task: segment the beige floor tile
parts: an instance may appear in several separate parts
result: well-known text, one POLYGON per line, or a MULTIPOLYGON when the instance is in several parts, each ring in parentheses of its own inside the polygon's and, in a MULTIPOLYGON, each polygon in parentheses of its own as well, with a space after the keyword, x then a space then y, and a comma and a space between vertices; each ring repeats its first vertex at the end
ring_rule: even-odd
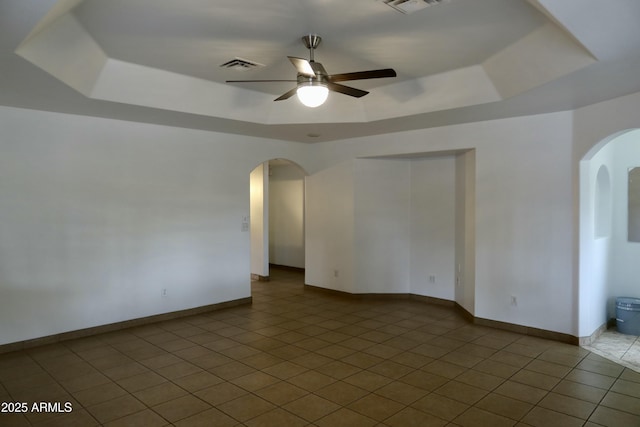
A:
POLYGON ((120 365, 107 369, 103 371, 104 375, 115 381, 120 380, 140 374, 149 371, 149 369, 142 365, 136 362, 132 362, 120 365))
POLYGON ((428 391, 399 381, 395 381, 388 384, 375 391, 375 394, 385 397, 406 405, 409 405, 421 398, 428 393, 428 391))
POLYGON ((68 395, 67 391, 62 385, 55 383, 46 383, 34 388, 24 389, 14 389, 11 393, 11 397, 10 401, 27 402, 52 401, 57 401, 68 395))
POLYGON ((596 404, 574 398, 551 392, 537 404, 538 406, 549 409, 586 420, 591 414, 595 408, 596 404))
POLYGON ((400 378, 399 377, 399 381, 409 384, 427 391, 432 391, 449 381, 450 380, 442 376, 433 374, 428 372, 420 371, 414 371, 400 378))
POLYGON ((209 404, 198 398, 191 395, 187 395, 179 398, 168 401, 152 407, 153 410, 172 423, 197 414, 211 408, 209 404))
POLYGON ((389 359, 395 362, 417 369, 422 368, 435 360, 433 358, 408 351, 399 354, 389 359))
POLYGON ((389 417, 403 409, 405 406, 395 401, 374 394, 370 394, 348 405, 348 408, 368 417, 376 420, 381 421, 389 417))
POLYGON ((393 381, 391 378, 366 370, 362 370, 342 380, 345 382, 358 387, 365 390, 372 392, 388 384, 393 381))
POLYGON ((86 408, 88 412, 92 414, 99 422, 104 423, 115 420, 119 418, 139 412, 147 408, 144 404, 130 395, 125 395, 111 400, 94 405, 86 408))
POLYGON ((445 348, 439 347, 429 343, 424 343, 419 345, 411 350, 413 352, 430 358, 437 359, 442 357, 451 351, 451 350, 445 348))
POLYGON ((414 368, 395 362, 388 360, 382 362, 369 368, 369 371, 394 379, 404 377, 414 371, 414 368))
POLYGON ((261 389, 256 391, 255 394, 276 405, 280 406, 307 395, 310 392, 283 381, 261 389))
POLYGON ((453 422, 457 425, 464 427, 510 427, 515 425, 516 421, 497 414, 485 411, 476 407, 472 407, 456 418, 453 422))
POLYGON ((589 402, 597 404, 602 400, 607 391, 604 389, 599 388, 566 380, 562 380, 553 390, 553 392, 572 397, 589 402))
POLYGON ((273 269, 271 282, 252 283, 253 304, 216 311, 7 354, 0 354, 0 400, 15 399, 74 402, 73 414, 0 415, 0 425, 48 427, 101 424, 192 427, 283 426, 375 426, 379 427, 516 425, 523 426, 640 426, 640 374, 579 347, 470 324, 450 308, 409 300, 361 300, 304 289, 301 274, 273 269))
POLYGON ((618 379, 611 388, 610 390, 614 392, 630 396, 637 398, 640 398, 640 383, 635 382, 622 379, 618 379))
POLYGON ((233 384, 225 382, 201 390, 194 393, 194 395, 214 406, 217 406, 221 404, 248 394, 247 391, 233 384))
POLYGON ((610 408, 602 406, 598 406, 594 411, 589 420, 599 425, 609 427, 619 427, 640 426, 640 416, 610 408))
POLYGON ((576 368, 587 371, 607 376, 616 378, 621 374, 625 367, 615 364, 607 360, 598 361, 585 358, 576 366, 576 368))
POLYGON ((139 363, 145 366, 150 369, 156 369, 174 364, 181 361, 181 359, 172 354, 168 353, 164 353, 164 354, 153 356, 149 358, 140 360, 139 363))
POLYGON ((150 371, 130 377, 117 381, 118 384, 124 389, 131 393, 142 390, 158 385, 167 381, 167 379, 160 375, 154 372, 150 371))
POLYGON ((520 368, 507 364, 488 359, 486 359, 474 366, 474 370, 500 377, 505 379, 509 378, 517 372, 520 368))
POLYGON ((503 349, 492 355, 489 359, 509 365, 517 367, 522 368, 531 362, 534 358, 527 356, 518 354, 507 351, 503 349))
POLYGON ((134 426, 157 427, 167 426, 169 424, 166 420, 156 413, 149 409, 148 409, 123 417, 105 424, 104 427, 129 427, 134 426))
POLYGON ((74 398, 85 407, 91 406, 128 394, 125 390, 115 383, 112 382, 100 385, 84 390, 73 393, 74 398))
POLYGON ((348 363, 352 365, 362 369, 366 369, 378 364, 384 361, 383 358, 366 353, 362 352, 357 352, 349 355, 341 359, 343 362, 348 363))
POLYGON ((493 390, 505 381, 505 379, 500 377, 481 372, 474 370, 469 370, 456 377, 456 381, 457 381, 476 387, 489 391, 493 390))
POLYGON ((251 373, 257 370, 243 363, 237 361, 233 361, 226 364, 216 366, 207 370, 217 376, 226 380, 231 380, 251 373))
POLYGON ((280 408, 278 408, 258 416, 246 422, 245 425, 249 427, 300 427, 308 425, 307 421, 295 415, 280 408))
POLYGON ((447 421, 430 414, 418 410, 407 406, 406 408, 397 413, 384 421, 384 424, 393 427, 441 427, 447 425, 447 421))
POLYGON ((448 421, 451 421, 469 408, 470 405, 434 393, 427 395, 410 405, 414 408, 448 421))
POLYGON ((312 394, 308 394, 283 406, 284 409, 310 422, 314 422, 339 409, 340 405, 322 397, 312 394))
POLYGON ((134 393, 134 396, 148 406, 154 406, 186 395, 187 393, 185 390, 170 382, 166 382, 134 393))
POLYGON ((351 364, 346 363, 339 360, 336 360, 328 363, 316 368, 316 371, 336 379, 342 379, 350 376, 360 371, 362 369, 351 364))
POLYGON ((546 361, 535 359, 524 368, 527 370, 532 371, 556 377, 561 378, 565 377, 571 370, 571 368, 564 365, 546 361))
MULTIPOLYGON (((92 427, 100 425, 97 420, 84 409, 77 410, 75 408, 72 413, 58 414, 40 422, 32 424, 37 427, 92 427)), ((28 424, 22 424, 13 420, 8 420, 7 424, 1 424, 13 427, 19 427, 23 425, 30 425, 28 424)), ((0 416, 0 422, 4 421, 4 417, 0 416)))
POLYGON ((261 371, 257 371, 234 379, 229 381, 232 383, 248 391, 252 392, 268 386, 281 381, 277 378, 261 371))
POLYGON ((436 360, 421 368, 421 370, 434 374, 446 377, 446 378, 453 379, 467 370, 467 368, 440 360, 436 360))
POLYGON ((371 427, 378 423, 374 420, 349 409, 342 408, 317 421, 315 424, 320 427, 371 427))
POLYGON ((309 352, 301 356, 292 358, 291 362, 309 369, 314 369, 324 365, 335 360, 321 355, 309 352))
POLYGON ((519 371, 510 378, 510 380, 535 387, 541 389, 550 390, 558 384, 560 380, 559 378, 523 369, 519 371))
POLYGON ((229 416, 216 408, 212 408, 196 414, 173 423, 174 427, 209 427, 213 426, 218 427, 233 427, 238 425, 238 421, 229 416))
POLYGON ((626 368, 620 377, 620 379, 626 380, 638 383, 640 383, 640 371, 638 372, 634 371, 630 369, 626 368))
POLYGON ((199 390, 224 382, 224 380, 208 372, 200 372, 178 378, 173 380, 173 382, 182 388, 192 393, 199 390))
POLYGON ((523 416, 533 408, 533 404, 532 404, 493 393, 488 395, 478 402, 475 406, 486 411, 519 421, 523 416))
POLYGON ((574 368, 584 357, 584 355, 578 354, 568 354, 564 352, 552 349, 547 351, 538 356, 538 360, 542 360, 558 364, 564 365, 568 367, 574 368))
POLYGON ((216 407, 228 415, 242 422, 247 421, 271 410, 275 409, 275 406, 269 402, 253 394, 248 394, 227 402, 216 407))
POLYGON ((579 427, 584 424, 584 420, 547 409, 539 407, 534 407, 521 421, 535 427, 579 427))
POLYGON ((317 390, 337 381, 337 380, 327 375, 314 371, 308 371, 306 372, 291 378, 286 381, 293 384, 301 388, 312 392, 317 390))
POLYGON ((608 389, 615 383, 615 378, 597 373, 592 372, 580 369, 573 369, 564 379, 587 385, 604 389, 608 389))
POLYGON ((346 406, 352 402, 361 398, 369 393, 368 391, 342 381, 338 381, 320 389, 315 391, 316 394, 342 406, 346 406))
POLYGON ((508 380, 493 391, 495 393, 529 403, 536 405, 548 392, 544 390, 524 384, 508 380))
POLYGON ((640 399, 630 396, 617 393, 610 391, 605 396, 601 402, 600 405, 634 414, 635 415, 640 415, 640 399))

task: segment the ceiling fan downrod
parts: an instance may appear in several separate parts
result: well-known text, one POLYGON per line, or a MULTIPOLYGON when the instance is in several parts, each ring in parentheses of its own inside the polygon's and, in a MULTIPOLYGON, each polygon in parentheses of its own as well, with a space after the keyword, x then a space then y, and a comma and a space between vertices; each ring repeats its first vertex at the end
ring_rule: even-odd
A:
POLYGON ((310 62, 314 62, 314 50, 320 43, 322 39, 321 37, 315 34, 310 34, 302 37, 302 41, 306 48, 309 49, 310 53, 310 62))

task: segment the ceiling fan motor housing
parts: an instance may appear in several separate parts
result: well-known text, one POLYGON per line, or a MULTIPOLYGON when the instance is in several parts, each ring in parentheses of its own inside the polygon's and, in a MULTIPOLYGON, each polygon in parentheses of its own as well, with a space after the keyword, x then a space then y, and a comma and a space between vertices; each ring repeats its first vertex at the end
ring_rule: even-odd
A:
POLYGON ((304 37, 303 35, 302 40, 304 44, 307 49, 315 49, 320 43, 322 39, 320 36, 314 34, 310 34, 305 36, 304 37))

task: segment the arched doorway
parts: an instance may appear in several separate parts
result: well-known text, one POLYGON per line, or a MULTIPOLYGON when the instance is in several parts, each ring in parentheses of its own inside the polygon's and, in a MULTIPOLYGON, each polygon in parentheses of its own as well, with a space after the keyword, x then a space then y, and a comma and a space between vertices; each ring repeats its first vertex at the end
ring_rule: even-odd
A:
POLYGON ((260 164, 250 173, 250 221, 251 243, 251 274, 253 280, 268 280, 270 266, 275 265, 288 268, 303 270, 305 257, 304 226, 304 184, 305 172, 297 163, 284 159, 271 159, 260 164))
POLYGON ((617 334, 615 327, 616 308, 615 301, 617 297, 640 297, 640 285, 636 282, 640 273, 640 267, 637 261, 640 257, 640 242, 630 241, 628 233, 629 215, 629 197, 628 190, 629 172, 632 168, 640 166, 640 129, 622 131, 610 136, 591 149, 580 162, 580 207, 579 304, 580 336, 592 336, 585 343, 588 349, 618 362, 640 370, 640 340, 632 336, 617 334))

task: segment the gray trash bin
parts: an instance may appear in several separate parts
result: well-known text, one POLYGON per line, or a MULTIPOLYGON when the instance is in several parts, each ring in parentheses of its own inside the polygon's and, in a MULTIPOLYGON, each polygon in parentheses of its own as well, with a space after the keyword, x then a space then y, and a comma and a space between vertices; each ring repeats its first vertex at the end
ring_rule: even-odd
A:
POLYGON ((640 298, 618 297, 620 298, 616 298, 616 323, 618 332, 625 334, 640 336, 640 298))

